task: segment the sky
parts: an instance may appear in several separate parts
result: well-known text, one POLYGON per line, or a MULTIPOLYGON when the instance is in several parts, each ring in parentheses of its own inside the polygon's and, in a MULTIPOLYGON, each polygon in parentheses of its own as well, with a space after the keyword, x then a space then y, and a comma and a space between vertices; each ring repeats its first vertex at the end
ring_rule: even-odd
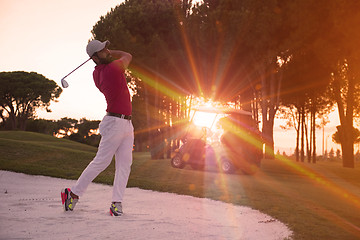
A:
MULTIPOLYGON (((33 71, 43 75, 61 85, 60 80, 87 59, 86 48, 88 40, 92 37, 91 30, 99 19, 113 8, 123 2, 118 0, 78 0, 74 1, 66 0, 59 1, 39 0, 0 0, 0 37, 1 41, 0 48, 0 71, 33 71)), ((63 117, 70 117, 78 119, 85 117, 92 120, 102 119, 106 108, 105 98, 98 91, 93 83, 92 72, 95 65, 91 60, 68 77, 69 88, 65 89, 56 103, 51 103, 52 114, 44 111, 38 111, 38 117, 49 119, 59 119, 63 117)))
MULTIPOLYGON (((61 1, 41 0, 0 0, 0 71, 19 71, 36 72, 54 81, 61 87, 61 79, 87 59, 86 48, 87 42, 92 38, 91 31, 98 20, 123 1, 115 0, 65 0, 61 1)), ((57 103, 52 102, 50 108, 53 112, 49 113, 43 110, 37 111, 37 117, 57 120, 63 117, 69 117, 77 119, 84 118, 91 120, 101 120, 105 114, 106 106, 105 98, 96 88, 92 79, 92 72, 95 66, 94 62, 90 61, 66 78, 70 86, 63 91, 57 103)), ((285 131, 280 129, 281 122, 276 119, 274 128, 275 150, 282 152, 293 153, 295 148, 295 141, 294 130, 285 131)), ((341 147, 331 142, 331 135, 336 131, 335 126, 339 124, 337 111, 331 115, 331 122, 326 126, 324 137, 328 151, 332 148, 336 149, 341 147)), ((317 136, 318 153, 322 154, 322 132, 320 129, 317 136)))

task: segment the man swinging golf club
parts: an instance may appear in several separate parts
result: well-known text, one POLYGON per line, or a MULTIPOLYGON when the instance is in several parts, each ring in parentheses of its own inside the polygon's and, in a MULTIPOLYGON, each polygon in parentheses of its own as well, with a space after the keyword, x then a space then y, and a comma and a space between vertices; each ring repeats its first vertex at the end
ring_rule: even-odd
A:
POLYGON ((96 156, 82 173, 80 177, 72 188, 66 188, 62 190, 61 195, 62 201, 65 211, 73 210, 80 196, 82 196, 88 186, 95 178, 95 177, 109 166, 115 154, 115 175, 113 185, 113 189, 112 200, 110 206, 110 213, 113 217, 122 215, 122 203, 125 190, 129 176, 132 162, 132 152, 134 136, 131 118, 132 107, 130 99, 130 95, 124 73, 132 58, 131 54, 121 51, 108 49, 109 41, 101 42, 97 40, 90 41, 86 48, 87 54, 96 64, 93 74, 93 78, 96 86, 105 96, 107 104, 106 114, 100 124, 99 129, 101 135, 101 139, 96 156))

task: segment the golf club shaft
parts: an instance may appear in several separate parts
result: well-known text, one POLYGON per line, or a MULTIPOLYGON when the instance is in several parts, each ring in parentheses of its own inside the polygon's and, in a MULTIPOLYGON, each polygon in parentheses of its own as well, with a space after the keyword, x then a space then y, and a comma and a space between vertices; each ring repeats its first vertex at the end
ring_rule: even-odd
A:
POLYGON ((64 79, 75 71, 89 61, 91 58, 88 59, 76 68, 64 77, 61 79, 64 79))

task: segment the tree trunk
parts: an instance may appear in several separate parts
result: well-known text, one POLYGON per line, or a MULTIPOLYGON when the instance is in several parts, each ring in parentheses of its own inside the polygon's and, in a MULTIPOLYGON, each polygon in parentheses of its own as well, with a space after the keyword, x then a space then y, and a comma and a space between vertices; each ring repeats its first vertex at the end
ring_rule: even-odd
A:
POLYGON ((313 147, 312 152, 313 150, 312 159, 312 163, 316 163, 316 133, 315 130, 316 132, 316 127, 315 123, 316 125, 315 119, 316 121, 316 112, 315 107, 313 107, 312 116, 312 139, 313 147))
MULTIPOLYGON (((353 151, 354 153, 354 148, 353 141, 348 137, 345 136, 349 134, 344 134, 345 139, 344 139, 342 144, 341 145, 342 149, 343 161, 343 167, 352 168, 356 167, 355 166, 354 157, 353 151)), ((352 130, 351 131, 352 133, 352 130)))
MULTIPOLYGON (((273 131, 275 115, 278 108, 279 102, 281 79, 280 77, 277 78, 275 74, 275 68, 274 64, 269 64, 268 71, 272 73, 267 76, 262 76, 261 81, 262 81, 261 94, 262 121, 263 123, 262 132, 265 145, 265 158, 274 159, 275 157, 274 148, 274 144, 273 131)), ((261 71, 264 73, 267 71, 261 71)))
POLYGON ((304 127, 305 117, 304 110, 304 106, 302 106, 301 109, 301 144, 300 161, 303 162, 304 162, 304 132, 305 128, 304 127))
POLYGON ((9 118, 11 125, 11 129, 14 130, 17 128, 17 120, 15 110, 12 104, 10 104, 12 103, 8 104, 9 108, 10 108, 10 110, 6 108, 2 104, 2 106, 7 112, 9 116, 9 118))
MULTIPOLYGON (((251 106, 254 121, 257 123, 257 128, 259 128, 258 124, 259 120, 259 94, 257 90, 255 93, 254 91, 254 99, 252 101, 252 108, 251 106)), ((236 106, 235 107, 236 109, 236 106)))
POLYGON ((269 120, 267 121, 263 121, 263 126, 262 133, 264 137, 265 149, 265 158, 268 159, 274 159, 275 155, 274 154, 274 147, 273 132, 273 128, 274 122, 269 120))
POLYGON ((151 133, 150 129, 151 123, 150 113, 149 106, 149 94, 147 86, 144 86, 144 94, 145 104, 146 120, 146 126, 148 130, 147 129, 148 138, 148 142, 146 143, 146 147, 149 146, 151 137, 151 133))
POLYGON ((298 116, 297 123, 298 121, 298 126, 296 130, 297 135, 296 138, 296 144, 295 153, 296 161, 298 162, 300 157, 299 156, 300 151, 299 150, 300 137, 301 123, 301 111, 299 107, 297 107, 298 116))
POLYGON ((340 139, 342 151, 343 159, 343 167, 354 168, 355 166, 354 158, 353 133, 353 115, 354 93, 354 89, 355 85, 354 81, 355 79, 351 77, 348 77, 348 89, 346 103, 347 108, 346 109, 346 115, 345 112, 345 108, 341 97, 340 78, 335 75, 334 80, 334 93, 338 107, 340 122, 341 126, 338 129, 340 135, 340 139))
POLYGON ((25 131, 26 127, 26 124, 27 120, 29 117, 27 112, 22 112, 24 113, 19 113, 18 118, 19 129, 23 131, 25 131))
MULTIPOLYGON (((309 164, 311 161, 311 138, 309 137, 308 122, 308 120, 307 122, 305 118, 305 130, 306 146, 306 156, 309 164)), ((310 131, 310 136, 311 134, 311 129, 310 131)))
POLYGON ((15 130, 16 129, 17 121, 15 116, 11 115, 9 117, 11 124, 11 130, 15 130))

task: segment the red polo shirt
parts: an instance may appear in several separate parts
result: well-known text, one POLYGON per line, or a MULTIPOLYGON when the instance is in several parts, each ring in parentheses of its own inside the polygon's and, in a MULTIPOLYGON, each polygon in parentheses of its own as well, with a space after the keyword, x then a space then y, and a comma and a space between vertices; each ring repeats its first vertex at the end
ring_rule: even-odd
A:
POLYGON ((129 115, 131 116, 132 108, 129 91, 124 73, 126 71, 122 68, 122 64, 121 60, 116 60, 108 64, 97 65, 93 73, 93 76, 96 87, 103 93, 106 99, 107 105, 107 112, 129 115))

